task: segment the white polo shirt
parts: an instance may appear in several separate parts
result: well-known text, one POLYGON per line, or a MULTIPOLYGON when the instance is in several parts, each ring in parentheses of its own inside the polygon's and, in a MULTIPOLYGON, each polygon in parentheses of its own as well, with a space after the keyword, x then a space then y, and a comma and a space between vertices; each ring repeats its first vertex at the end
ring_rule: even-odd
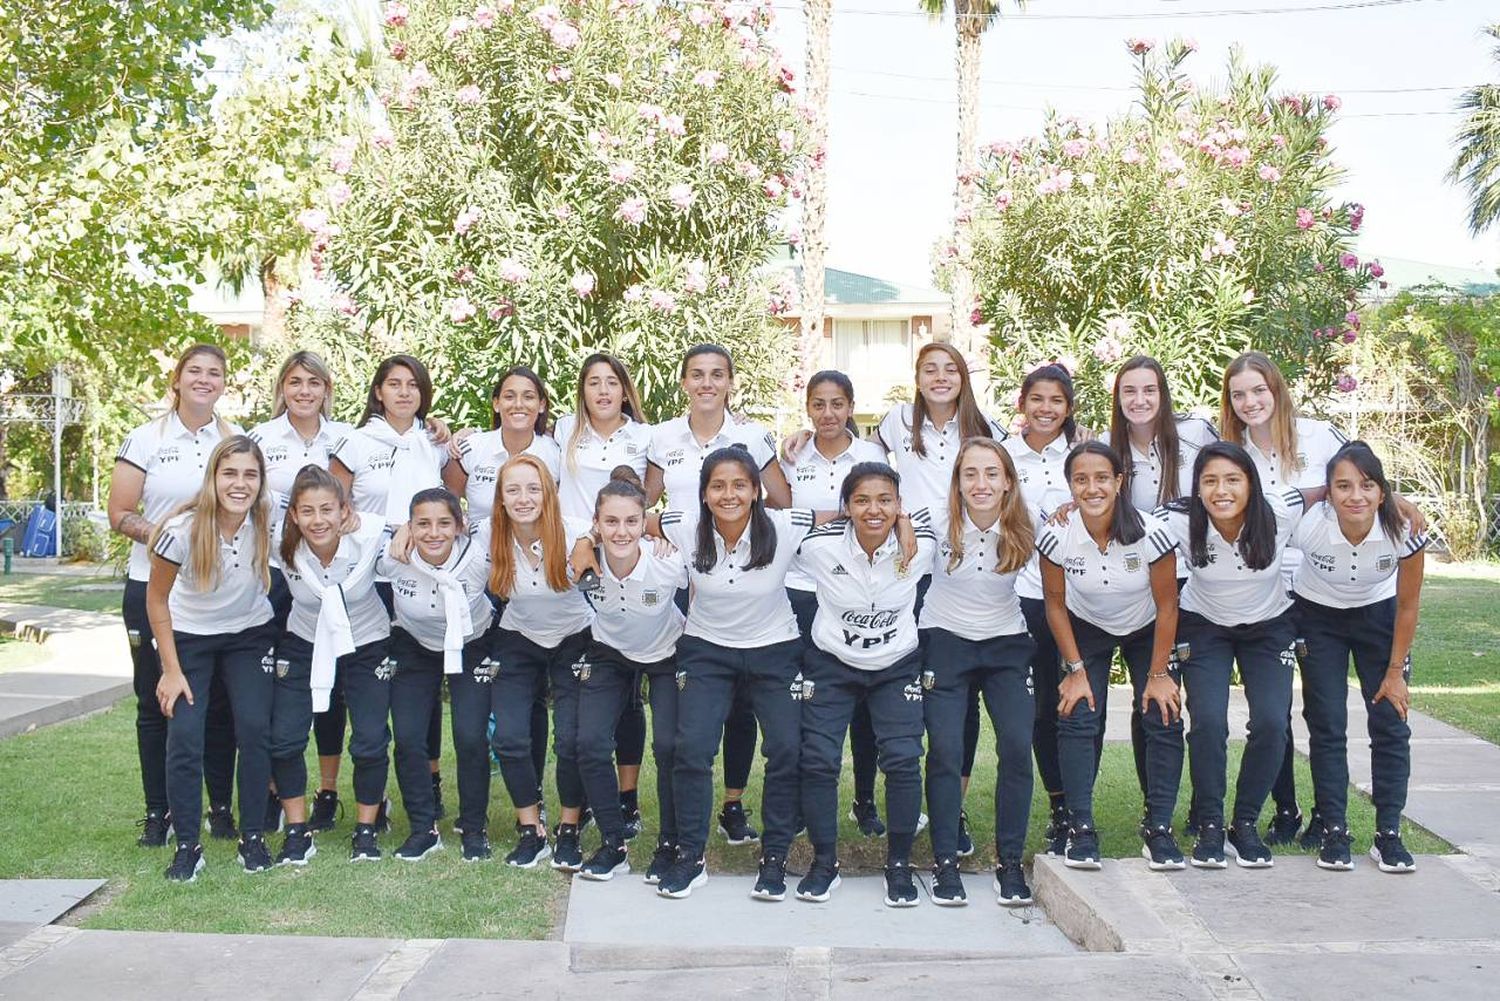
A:
POLYGON ((776 458, 776 442, 771 432, 758 422, 737 423, 726 414, 719 430, 707 443, 700 444, 689 426, 687 416, 678 417, 653 427, 648 456, 649 462, 662 469, 666 497, 665 510, 699 510, 699 479, 704 459, 719 448, 737 445, 747 449, 758 469, 762 470, 776 458))
MULTIPOLYGON (((356 510, 386 517, 388 495, 393 487, 393 472, 396 462, 396 448, 370 435, 360 428, 353 428, 333 444, 328 453, 330 459, 337 458, 353 476, 350 504, 356 510)), ((399 488, 408 503, 411 496, 423 489, 442 486, 441 472, 448 459, 447 448, 432 443, 423 421, 416 421, 400 438, 410 440, 409 447, 430 458, 431 462, 414 472, 399 488)), ((406 504, 399 506, 404 513, 406 504)), ((405 519, 390 522, 398 524, 405 519)))
MULTIPOLYGON (((901 475, 901 497, 905 510, 928 508, 936 534, 941 538, 946 528, 948 499, 953 467, 963 438, 957 416, 950 419, 940 428, 934 425, 930 417, 924 418, 922 440, 925 456, 919 456, 912 450, 912 403, 902 403, 888 412, 878 426, 877 433, 881 442, 893 457, 894 466, 901 475)), ((996 440, 1003 441, 1010 436, 1005 428, 992 418, 986 417, 991 434, 996 440)))
MULTIPOLYGON (((142 515, 154 525, 159 524, 178 508, 195 497, 201 488, 210 455, 223 436, 217 420, 212 420, 196 432, 188 431, 175 410, 130 432, 122 443, 116 458, 143 471, 145 479, 142 491, 142 515)), ((148 581, 150 569, 150 555, 145 544, 132 542, 128 568, 129 580, 148 581)), ((239 434, 241 429, 230 423, 227 434, 239 434)))
POLYGON ((1151 587, 1150 568, 1158 560, 1174 552, 1175 543, 1167 526, 1153 515, 1143 515, 1145 534, 1137 541, 1128 545, 1112 540, 1102 554, 1085 527, 1083 517, 1075 511, 1066 525, 1046 524, 1038 535, 1037 547, 1042 557, 1063 568, 1066 579, 1066 605, 1075 615, 1114 636, 1127 636, 1152 622, 1156 616, 1156 607, 1151 587))
MULTIPOLYGON (((281 569, 292 597, 292 605, 286 630, 312 644, 315 640, 322 599, 304 579, 301 570, 316 574, 321 588, 339 587, 357 566, 367 561, 373 563, 379 558, 389 538, 389 531, 380 518, 365 514, 357 531, 341 536, 332 560, 326 566, 312 553, 305 540, 300 543, 295 553, 295 566, 285 565, 279 555, 284 522, 277 521, 272 536, 272 563, 281 569)), ((386 638, 390 633, 390 617, 374 588, 373 583, 361 593, 343 592, 343 598, 355 646, 360 646, 386 638)))
MULTIPOLYGON (((444 601, 437 585, 429 575, 417 571, 408 563, 402 563, 382 554, 377 564, 377 573, 392 583, 395 624, 405 631, 425 649, 434 652, 443 652, 446 627, 444 601)), ((487 536, 460 536, 440 569, 447 570, 459 581, 467 598, 473 628, 465 634, 465 644, 488 630, 493 619, 493 608, 486 592, 490 568, 487 536)), ((414 547, 408 559, 414 561, 423 559, 414 547)))
POLYGON ((1425 533, 1413 533, 1409 523, 1403 524, 1403 539, 1394 545, 1377 522, 1359 545, 1351 544, 1340 529, 1335 511, 1325 502, 1319 502, 1305 513, 1293 532, 1292 542, 1304 555, 1293 582, 1294 592, 1310 601, 1333 608, 1354 608, 1386 600, 1396 595, 1398 563, 1427 547, 1428 539, 1425 533))
MULTIPOLYGON (((593 519, 597 496, 601 488, 609 482, 611 472, 620 465, 629 465, 644 482, 653 430, 651 425, 629 419, 608 437, 601 437, 586 419, 570 455, 561 455, 559 470, 559 496, 563 514, 567 517, 593 519)), ((554 438, 559 451, 566 452, 579 418, 575 414, 559 417, 554 430, 554 438)))
POLYGON ((953 550, 946 537, 939 540, 932 566, 932 581, 924 601, 918 625, 920 629, 941 628, 967 640, 976 641, 1027 632, 1016 591, 1018 572, 996 573, 997 548, 1002 528, 998 521, 988 529, 978 530, 965 512, 962 517, 962 558, 951 570, 948 566, 953 550))
MULTIPOLYGON (((468 476, 464 493, 470 524, 488 519, 493 511, 499 471, 512 456, 504 447, 501 429, 497 429, 468 435, 461 442, 459 464, 468 476)), ((560 452, 557 442, 546 435, 534 434, 530 443, 518 454, 530 454, 541 460, 551 474, 555 485, 559 478, 560 452)))
POLYGON ((256 426, 246 433, 261 446, 266 466, 266 479, 268 488, 277 494, 276 504, 278 508, 284 507, 297 473, 308 464, 327 469, 330 450, 338 440, 348 435, 353 429, 351 425, 320 418, 319 429, 312 439, 306 441, 292 424, 288 415, 284 412, 281 416, 256 426))
POLYGON ((193 635, 225 635, 238 633, 271 621, 273 614, 266 585, 254 570, 255 542, 252 519, 247 517, 230 541, 219 536, 219 580, 217 586, 209 590, 200 590, 191 565, 191 533, 194 516, 192 512, 183 512, 167 521, 156 541, 153 553, 180 568, 168 599, 173 631, 193 635))
POLYGON ((1166 523, 1178 547, 1178 567, 1187 569, 1187 582, 1180 595, 1180 608, 1200 615, 1217 625, 1228 626, 1264 622, 1286 611, 1291 605, 1280 568, 1282 552, 1288 544, 1304 508, 1302 495, 1297 489, 1264 494, 1275 518, 1275 556, 1269 566, 1260 570, 1249 569, 1240 555, 1238 540, 1226 540, 1210 519, 1205 535, 1207 566, 1200 567, 1192 564, 1188 513, 1160 507, 1153 515, 1166 523))
POLYGON ((814 513, 808 509, 767 509, 776 537, 775 553, 769 564, 750 570, 743 569, 750 556, 750 531, 748 527, 732 550, 728 550, 716 529, 712 531, 716 554, 714 566, 707 574, 693 568, 696 545, 696 521, 680 512, 669 511, 661 517, 663 534, 682 554, 688 569, 692 597, 684 634, 734 649, 752 649, 796 639, 800 636, 785 587, 786 574, 804 537, 814 528, 814 513))
MULTIPOLYGON (((1154 438, 1144 453, 1130 440, 1129 452, 1131 460, 1131 501, 1137 509, 1143 512, 1153 512, 1160 504, 1160 487, 1163 474, 1162 458, 1157 442, 1154 438)), ((1178 440, 1177 498, 1190 495, 1192 486, 1192 469, 1198 453, 1203 447, 1220 438, 1209 421, 1191 417, 1177 417, 1175 421, 1178 440)), ((1105 432, 1100 438, 1106 445, 1110 443, 1109 433, 1105 432)))
MULTIPOLYGON (((1044 520, 1060 505, 1072 499, 1070 489, 1063 472, 1066 459, 1072 448, 1061 434, 1038 451, 1029 446, 1023 435, 1014 435, 1003 441, 1002 445, 1012 457, 1024 500, 1036 521, 1044 520)), ((1020 597, 1039 599, 1043 597, 1038 556, 1034 551, 1032 557, 1017 575, 1014 588, 1020 597)))
POLYGON ((686 619, 674 602, 676 591, 687 586, 687 568, 681 551, 660 559, 653 554, 653 543, 643 539, 639 544, 639 558, 634 568, 623 578, 616 577, 600 555, 600 586, 585 594, 594 611, 592 634, 596 641, 618 652, 635 664, 651 664, 672 656, 686 619))
MULTIPOLYGON (((780 465, 790 486, 793 506, 818 511, 837 512, 840 507, 840 494, 844 480, 854 465, 863 462, 887 462, 886 451, 877 443, 847 434, 847 444, 839 454, 831 459, 824 456, 810 440, 793 461, 781 460, 780 465)), ((787 574, 787 587, 805 591, 814 590, 811 580, 795 562, 787 574)))
MULTIPOLYGON (((547 649, 554 649, 566 638, 589 627, 593 620, 593 611, 588 600, 571 584, 562 592, 553 591, 546 579, 541 541, 537 540, 528 547, 539 563, 534 567, 519 542, 512 542, 515 568, 514 584, 510 593, 496 596, 506 601, 499 623, 502 628, 518 632, 535 644, 547 649)), ((587 521, 564 518, 565 546, 571 549, 571 541, 589 533, 590 525, 587 521)), ((475 536, 488 548, 490 544, 490 524, 486 520, 475 529, 475 536)))
MULTIPOLYGON (((1274 449, 1263 451, 1246 435, 1243 445, 1257 467, 1263 491, 1274 492, 1286 486, 1314 489, 1326 485, 1326 467, 1329 460, 1347 441, 1346 436, 1328 422, 1299 416, 1295 421, 1299 468, 1290 478, 1283 474, 1280 463, 1280 454, 1274 449)), ((1303 553, 1294 546, 1283 551, 1282 572, 1289 590, 1303 553)))

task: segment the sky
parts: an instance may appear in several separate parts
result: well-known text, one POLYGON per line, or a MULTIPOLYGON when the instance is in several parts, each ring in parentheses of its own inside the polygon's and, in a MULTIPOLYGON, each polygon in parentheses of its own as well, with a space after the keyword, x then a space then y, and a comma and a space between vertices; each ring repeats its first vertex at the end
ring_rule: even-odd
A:
MULTIPOLYGON (((1496 0, 1031 0, 1020 13, 1012 3, 984 37, 980 142, 1039 132, 1046 106, 1098 123, 1128 108, 1136 64, 1123 45, 1127 37, 1194 39, 1200 48, 1185 67, 1202 86, 1223 79, 1230 49, 1237 44, 1250 62, 1273 64, 1286 91, 1338 95, 1344 103, 1330 134, 1335 159, 1348 172, 1334 199, 1363 202, 1367 210, 1358 246, 1361 257, 1398 257, 1436 264, 1494 269, 1500 265, 1500 226, 1476 240, 1468 234, 1463 192, 1443 179, 1453 156, 1452 138, 1462 117, 1453 110, 1464 87, 1500 80, 1482 25, 1500 20, 1496 0)), ((931 245, 949 228, 956 125, 953 21, 935 23, 917 11, 916 0, 834 0, 830 90, 828 266, 909 284, 931 285, 931 245)), ((793 0, 775 0, 776 38, 789 64, 801 69, 805 42, 801 5, 793 0)))

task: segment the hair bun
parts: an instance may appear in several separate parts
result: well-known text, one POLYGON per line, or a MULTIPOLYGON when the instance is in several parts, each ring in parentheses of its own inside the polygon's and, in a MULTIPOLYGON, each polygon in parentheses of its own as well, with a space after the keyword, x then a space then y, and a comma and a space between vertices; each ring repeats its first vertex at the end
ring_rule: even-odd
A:
POLYGON ((644 492, 644 486, 639 476, 631 466, 626 464, 622 464, 613 468, 610 473, 610 482, 622 482, 627 483, 644 492))

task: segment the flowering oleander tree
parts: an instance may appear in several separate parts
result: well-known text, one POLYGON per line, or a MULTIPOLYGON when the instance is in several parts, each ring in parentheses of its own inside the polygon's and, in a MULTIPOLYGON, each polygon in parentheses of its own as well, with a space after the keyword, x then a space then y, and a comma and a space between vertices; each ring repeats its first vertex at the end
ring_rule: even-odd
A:
POLYGON ((511 363, 531 363, 566 401, 581 358, 594 349, 613 350, 632 366, 653 416, 677 410, 677 361, 689 343, 712 339, 732 348, 740 365, 742 398, 764 404, 776 397, 795 343, 771 317, 790 303, 763 268, 779 238, 780 221, 800 188, 805 150, 804 123, 792 96, 791 75, 767 40, 771 9, 763 2, 660 4, 630 0, 551 4, 506 0, 413 0, 384 6, 387 58, 379 71, 380 124, 334 145, 334 167, 342 177, 300 219, 313 236, 313 265, 335 288, 332 305, 351 327, 372 332, 379 349, 400 346, 418 353, 433 369, 442 411, 464 423, 484 420, 492 378, 511 363))
POLYGON ((1231 57, 1227 81, 1220 89, 1198 88, 1183 69, 1193 43, 1175 40, 1159 51, 1146 39, 1126 43, 1140 66, 1137 106, 1101 128, 1050 115, 1040 135, 1014 142, 994 142, 982 150, 981 198, 964 238, 940 251, 939 277, 947 260, 968 256, 976 278, 975 322, 988 324, 999 385, 1015 387, 1028 368, 1047 359, 1063 359, 1079 375, 1081 414, 1095 426, 1105 426, 1113 372, 1119 360, 1141 351, 1163 362, 1180 405, 1216 403, 1223 367, 1233 356, 1252 347, 1276 358, 1305 399, 1356 385, 1343 363, 1344 346, 1357 336, 1359 296, 1383 273, 1377 262, 1360 262, 1351 248, 1365 211, 1357 203, 1334 204, 1328 192, 1341 176, 1325 135, 1340 105, 1338 97, 1276 93, 1273 72, 1231 57))

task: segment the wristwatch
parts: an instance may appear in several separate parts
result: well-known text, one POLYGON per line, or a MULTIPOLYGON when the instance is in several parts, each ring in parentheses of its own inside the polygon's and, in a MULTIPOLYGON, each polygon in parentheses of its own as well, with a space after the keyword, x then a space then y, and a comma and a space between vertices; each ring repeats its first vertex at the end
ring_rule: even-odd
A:
POLYGON ((1083 670, 1085 666, 1085 662, 1081 659, 1072 661, 1064 661, 1063 668, 1064 674, 1069 676, 1083 670))

